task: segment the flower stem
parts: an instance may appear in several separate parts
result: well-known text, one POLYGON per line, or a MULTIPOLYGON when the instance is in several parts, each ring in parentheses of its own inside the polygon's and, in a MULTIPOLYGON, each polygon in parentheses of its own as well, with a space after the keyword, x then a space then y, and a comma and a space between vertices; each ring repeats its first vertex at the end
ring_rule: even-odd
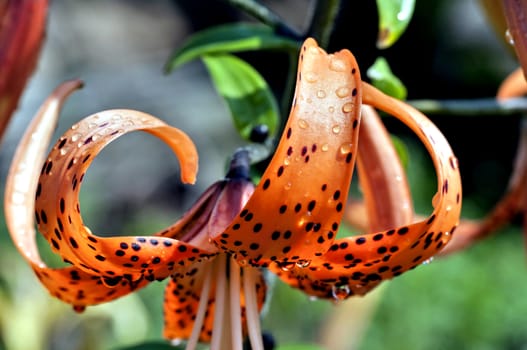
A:
POLYGON ((242 10, 253 17, 266 24, 273 28, 277 33, 294 39, 300 39, 301 35, 294 29, 287 24, 282 18, 272 11, 267 7, 253 0, 227 0, 231 5, 238 8, 242 10))
POLYGON ((512 115, 527 111, 527 98, 512 98, 500 101, 493 98, 463 100, 420 100, 406 101, 411 105, 425 114, 430 115, 435 114, 457 116, 472 116, 477 117, 485 115, 488 116, 497 116, 512 115))
POLYGON ((327 48, 329 43, 330 37, 332 33, 337 15, 340 7, 341 0, 317 0, 313 9, 313 13, 309 28, 306 36, 315 38, 318 42, 320 47, 327 48))

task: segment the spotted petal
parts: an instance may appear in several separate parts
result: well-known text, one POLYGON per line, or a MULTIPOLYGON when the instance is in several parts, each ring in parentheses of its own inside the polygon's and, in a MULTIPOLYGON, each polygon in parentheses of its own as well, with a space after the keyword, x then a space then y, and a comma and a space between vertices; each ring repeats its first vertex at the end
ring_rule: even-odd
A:
POLYGON ((419 137, 430 153, 436 170, 438 185, 438 191, 433 201, 434 211, 427 219, 419 222, 374 233, 340 239, 335 242, 324 256, 313 260, 308 268, 282 271, 275 266, 272 267, 285 281, 309 294, 327 298, 344 297, 356 294, 365 294, 383 280, 390 279, 418 266, 441 250, 451 238, 458 224, 461 206, 461 184, 457 160, 443 135, 425 116, 405 103, 392 98, 363 82, 363 101, 376 107, 396 117, 406 124, 419 137))
POLYGON ((7 227, 15 245, 31 266, 42 283, 52 295, 75 306, 77 310, 82 310, 87 305, 91 305, 114 299, 145 285, 145 280, 134 282, 124 279, 120 281, 112 279, 104 280, 99 277, 81 270, 75 267, 59 268, 48 268, 41 259, 36 244, 34 224, 34 194, 37 188, 37 181, 40 168, 60 110, 64 100, 67 96, 83 84, 77 80, 65 83, 56 89, 43 105, 21 140, 14 157, 6 182, 4 207, 7 227))
POLYGON ((323 253, 330 247, 335 237, 335 225, 340 222, 349 187, 356 155, 361 102, 360 89, 360 76, 355 59, 347 49, 328 56, 313 40, 308 38, 301 49, 296 91, 291 113, 277 149, 257 188, 245 207, 225 232, 228 237, 225 243, 215 242, 234 254, 241 263, 265 265, 273 261, 290 262, 298 260, 300 256, 314 257, 323 253), (237 254, 241 249, 247 254, 237 254))
POLYGON ((129 110, 108 110, 90 116, 73 126, 58 140, 42 168, 37 191, 35 213, 39 230, 50 243, 55 252, 74 265, 90 273, 98 273, 106 277, 125 275, 131 275, 133 280, 137 280, 144 276, 147 280, 161 279, 170 275, 175 263, 182 266, 215 254, 215 252, 206 251, 184 242, 168 238, 156 239, 144 237, 126 236, 97 237, 83 223, 78 199, 80 188, 84 175, 92 161, 101 149, 116 138, 129 132, 139 130, 149 133, 159 138, 169 145, 178 157, 181 167, 182 182, 193 183, 197 169, 197 153, 193 144, 186 134, 145 113, 129 110))

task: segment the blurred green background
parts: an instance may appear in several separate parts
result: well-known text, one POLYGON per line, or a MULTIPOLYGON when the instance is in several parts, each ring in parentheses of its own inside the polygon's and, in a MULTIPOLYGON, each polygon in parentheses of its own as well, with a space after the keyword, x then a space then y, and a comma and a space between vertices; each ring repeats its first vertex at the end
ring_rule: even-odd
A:
MULTIPOLYGON (((200 151, 200 171, 196 186, 183 186, 178 182, 177 165, 169 150, 156 139, 138 132, 116 141, 96 159, 83 185, 81 200, 84 219, 96 234, 137 234, 153 232, 175 221, 201 191, 224 174, 226 158, 244 142, 235 131, 222 101, 216 94, 200 61, 190 63, 166 77, 161 70, 171 52, 193 32, 219 23, 250 19, 219 1, 120 0, 114 1, 55 0, 51 4, 46 44, 37 68, 0 149, 0 183, 4 184, 7 169, 19 137, 44 98, 63 80, 78 77, 86 81, 86 87, 71 97, 65 107, 56 136, 82 117, 108 108, 131 108, 148 112, 189 133, 200 151)), ((524 242, 519 226, 513 226, 461 253, 428 264, 385 284, 371 295, 338 303, 313 300, 275 281, 263 320, 263 328, 274 336, 278 343, 317 343, 331 349, 329 339, 336 338, 350 349, 527 349, 527 280, 524 242)), ((380 54, 387 58, 395 74, 408 86, 408 99, 465 99, 493 96, 501 80, 517 65, 502 39, 493 31, 476 1, 466 0, 418 1, 415 14, 405 35, 391 48, 382 52, 376 49, 377 17, 375 2, 345 1, 328 51, 351 48, 364 72, 380 54)), ((0 216, 0 349, 114 349, 147 341, 161 341, 163 282, 158 282, 133 295, 105 305, 90 308, 82 315, 74 313, 70 307, 48 296, 14 248, 0 216)), ((465 195, 463 217, 481 218, 505 191, 516 148, 520 116, 464 117, 434 115, 432 119, 444 131, 460 161, 465 195)), ((411 160, 408 170, 418 213, 428 214, 436 180, 423 150, 400 124, 387 118, 387 126, 407 143, 411 160)), ((251 53, 243 56, 261 71, 278 95, 282 92, 287 61, 275 53, 251 53)), ((298 29, 306 24, 309 0, 263 1, 298 29)), ((43 255, 50 251, 43 243, 43 255)))

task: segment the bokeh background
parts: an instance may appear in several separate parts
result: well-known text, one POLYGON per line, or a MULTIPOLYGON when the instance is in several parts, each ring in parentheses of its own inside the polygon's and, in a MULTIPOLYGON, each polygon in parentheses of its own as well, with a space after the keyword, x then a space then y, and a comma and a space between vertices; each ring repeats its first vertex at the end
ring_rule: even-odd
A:
MULTIPOLYGON (((128 108, 148 112, 189 133, 200 151, 200 171, 196 186, 184 186, 179 183, 177 161, 163 143, 143 133, 130 134, 110 145, 94 162, 83 185, 81 203, 85 222, 97 234, 141 234, 154 232, 175 221, 206 187, 223 176, 227 159, 244 142, 235 131, 223 101, 217 96, 200 61, 192 62, 166 76, 162 70, 171 53, 193 32, 220 23, 251 19, 221 1, 53 0, 50 9, 47 39, 38 65, 0 148, 0 184, 4 184, 8 166, 19 138, 41 102, 62 80, 81 77, 87 85, 66 103, 55 137, 83 117, 105 109, 128 108)), ((513 226, 457 255, 437 260, 387 283, 367 297, 351 299, 334 306, 332 302, 312 300, 276 281, 263 318, 263 328, 280 343, 318 343, 332 350, 332 341, 347 344, 346 349, 527 349, 527 276, 524 246, 520 226, 513 226)), ((407 86, 410 99, 465 99, 493 97, 501 80, 518 65, 502 34, 494 32, 476 0, 418 0, 414 17, 406 33, 392 48, 382 51, 376 50, 377 16, 375 1, 344 1, 330 45, 330 51, 347 47, 354 53, 363 72, 381 55, 387 58, 393 70, 407 86)), ((133 295, 105 305, 90 308, 79 316, 69 306, 49 297, 14 248, 0 214, 0 349, 112 349, 148 341, 161 341, 163 283, 156 283, 133 295)), ((463 215, 469 218, 482 217, 505 191, 517 145, 520 115, 473 117, 439 116, 431 117, 445 133, 460 161, 465 195, 463 215)), ((388 128, 406 142, 410 156, 408 170, 417 211, 424 214, 430 211, 435 179, 425 152, 398 122, 387 119, 388 128)), ((283 92, 287 60, 278 53, 246 53, 242 55, 262 72, 278 96, 283 92)), ((311 1, 307 0, 262 0, 296 28, 306 27, 311 1)), ((41 250, 50 263, 56 263, 44 243, 41 250)))

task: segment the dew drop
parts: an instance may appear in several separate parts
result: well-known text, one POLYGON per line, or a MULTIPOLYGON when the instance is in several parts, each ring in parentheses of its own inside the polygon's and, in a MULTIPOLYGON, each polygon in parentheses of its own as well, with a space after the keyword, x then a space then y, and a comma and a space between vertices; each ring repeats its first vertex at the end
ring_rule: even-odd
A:
POLYGON ((175 338, 171 340, 170 341, 171 345, 174 346, 178 346, 183 344, 184 343, 184 339, 182 338, 175 338))
POLYGON ((509 29, 507 29, 505 33, 505 37, 507 42, 511 45, 514 45, 515 43, 514 39, 509 29))
POLYGON ((341 127, 338 125, 334 125, 332 128, 332 132, 335 134, 339 134, 341 130, 341 127))
POLYGON ((452 168, 455 170, 457 170, 459 166, 459 163, 457 158, 453 156, 451 156, 449 160, 452 168))
POLYGON ((68 153, 68 149, 66 148, 61 148, 59 152, 61 156, 63 156, 67 154, 68 153))
POLYGON ((295 262, 279 262, 278 265, 283 271, 288 272, 295 268, 296 264, 295 262))
POLYGON ((338 72, 342 72, 346 71, 346 65, 344 61, 335 57, 333 57, 330 62, 329 67, 332 70, 338 72))
POLYGON ((326 143, 322 145, 321 148, 321 149, 323 152, 327 152, 329 149, 329 145, 326 143))
POLYGON ((75 130, 79 128, 79 125, 77 124, 75 124, 71 126, 71 130, 75 130))
POLYGON ((290 156, 289 156, 285 158, 283 163, 284 163, 285 166, 288 166, 290 164, 291 160, 290 161, 290 156))
POLYGON ((422 265, 426 265, 430 264, 433 260, 435 258, 431 257, 428 259, 423 261, 422 264, 422 265))
POLYGON ((333 106, 330 106, 328 109, 328 110, 330 113, 334 113, 335 109, 333 106))
POLYGON ((318 79, 318 77, 316 73, 312 72, 308 72, 304 73, 304 78, 307 82, 312 83, 316 82, 318 79))
POLYGON ((311 263, 311 260, 305 259, 301 259, 296 262, 296 266, 299 268, 304 268, 308 267, 311 263))
POLYGON ((96 128, 97 126, 97 124, 93 122, 91 122, 88 124, 88 128, 91 129, 96 128))
POLYGON ((340 146, 339 150, 341 154, 342 155, 346 155, 351 152, 352 148, 352 144, 350 143, 345 143, 340 146))
POLYGON ((343 98, 349 95, 350 93, 350 89, 344 85, 336 90, 336 94, 339 98, 343 98))
POLYGON ((290 190, 292 186, 292 183, 291 182, 287 182, 285 186, 284 184, 284 189, 286 190, 290 190))
POLYGON ((316 96, 317 94, 317 97, 321 99, 326 97, 326 94, 324 90, 318 90, 316 96))
POLYGON ((71 141, 74 142, 78 141, 82 135, 78 133, 76 133, 71 136, 71 141))
POLYGON ((307 121, 303 119, 299 119, 299 127, 302 129, 306 129, 309 125, 307 121))
POLYGON ((343 300, 347 298, 350 294, 350 289, 348 285, 340 285, 342 286, 333 285, 332 290, 332 295, 335 301, 338 302, 343 300))
POLYGON ((349 102, 343 105, 342 110, 344 113, 348 113, 352 111, 353 107, 353 104, 349 102))
POLYGON ((308 52, 313 55, 319 55, 321 52, 320 48, 312 46, 313 47, 310 47, 308 52))

